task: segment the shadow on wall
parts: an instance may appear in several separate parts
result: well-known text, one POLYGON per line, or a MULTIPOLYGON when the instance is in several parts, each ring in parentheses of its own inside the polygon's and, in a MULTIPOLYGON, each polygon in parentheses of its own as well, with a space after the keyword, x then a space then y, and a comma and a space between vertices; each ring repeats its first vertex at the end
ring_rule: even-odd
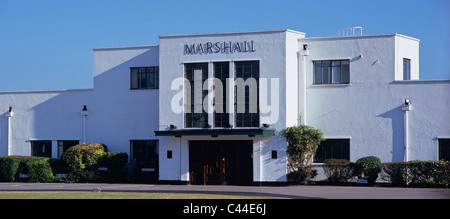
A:
POLYGON ((106 144, 111 151, 129 152, 129 139, 148 139, 154 136, 153 131, 157 129, 159 111, 158 104, 159 94, 158 90, 145 90, 136 92, 130 91, 130 67, 149 66, 149 56, 157 59, 158 52, 151 49, 145 52, 140 53, 132 58, 109 69, 95 77, 94 89, 85 90, 63 91, 31 108, 31 110, 23 109, 33 114, 29 123, 30 132, 32 136, 25 136, 29 139, 46 140, 77 140, 82 141, 83 129, 83 122, 81 114, 84 105, 86 105, 88 114, 86 121, 86 141, 106 144))
POLYGON ((378 117, 384 118, 391 119, 392 135, 392 146, 393 144, 392 153, 392 161, 403 161, 404 159, 404 113, 401 106, 398 106, 377 116, 378 117))

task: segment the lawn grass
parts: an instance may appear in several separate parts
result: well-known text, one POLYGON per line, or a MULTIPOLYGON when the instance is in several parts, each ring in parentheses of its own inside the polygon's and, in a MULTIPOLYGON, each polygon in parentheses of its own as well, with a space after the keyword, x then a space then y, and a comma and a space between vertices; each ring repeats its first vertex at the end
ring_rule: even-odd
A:
POLYGON ((212 194, 203 194, 181 193, 145 193, 123 192, 103 192, 81 191, 0 191, 0 199, 256 199, 267 198, 269 197, 257 196, 226 195, 212 194))

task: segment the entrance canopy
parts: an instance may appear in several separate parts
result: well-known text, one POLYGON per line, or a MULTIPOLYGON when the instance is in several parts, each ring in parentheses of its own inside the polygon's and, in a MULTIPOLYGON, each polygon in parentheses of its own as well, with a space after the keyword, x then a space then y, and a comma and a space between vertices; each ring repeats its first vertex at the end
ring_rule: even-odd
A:
POLYGON ((176 129, 174 130, 158 131, 154 131, 156 136, 173 136, 177 137, 188 136, 204 136, 208 135, 214 137, 216 137, 220 135, 247 135, 251 137, 258 135, 275 135, 275 129, 176 129))

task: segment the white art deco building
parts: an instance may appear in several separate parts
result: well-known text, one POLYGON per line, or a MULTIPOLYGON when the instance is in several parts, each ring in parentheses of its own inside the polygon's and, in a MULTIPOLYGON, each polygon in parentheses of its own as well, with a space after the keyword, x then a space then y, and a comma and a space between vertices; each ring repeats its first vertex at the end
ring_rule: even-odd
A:
POLYGON ((145 163, 145 170, 154 175, 153 180, 164 183, 245 185, 267 183, 285 183, 287 179, 286 141, 280 133, 285 127, 304 124, 323 130, 325 140, 314 157, 314 164, 319 168, 325 159, 336 158, 353 161, 366 156, 377 156, 384 162, 412 160, 450 160, 450 80, 419 80, 419 39, 398 34, 368 35, 309 38, 303 33, 291 30, 271 30, 266 31, 159 36, 159 45, 94 49, 94 88, 81 90, 31 91, 0 92, 0 155, 44 156, 58 158, 70 146, 84 142, 105 143, 110 151, 127 152, 131 162, 145 163))

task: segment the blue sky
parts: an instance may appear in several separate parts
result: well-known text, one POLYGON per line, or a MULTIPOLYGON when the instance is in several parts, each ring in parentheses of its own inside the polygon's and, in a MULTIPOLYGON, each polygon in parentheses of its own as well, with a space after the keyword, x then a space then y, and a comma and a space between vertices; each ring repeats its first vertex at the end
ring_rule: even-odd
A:
POLYGON ((229 0, 225 1, 205 0, 193 0, 185 1, 163 0, 159 1, 145 0, 0 0, 0 91, 74 89, 93 88, 93 59, 92 48, 105 47, 147 45, 158 45, 158 35, 264 30, 277 29, 291 29, 307 33, 307 37, 336 36, 339 28, 357 26, 362 26, 365 35, 378 34, 399 33, 420 39, 420 71, 421 79, 450 79, 450 14, 450 0, 343 0, 339 1, 327 0, 306 1, 300 0, 229 0))

